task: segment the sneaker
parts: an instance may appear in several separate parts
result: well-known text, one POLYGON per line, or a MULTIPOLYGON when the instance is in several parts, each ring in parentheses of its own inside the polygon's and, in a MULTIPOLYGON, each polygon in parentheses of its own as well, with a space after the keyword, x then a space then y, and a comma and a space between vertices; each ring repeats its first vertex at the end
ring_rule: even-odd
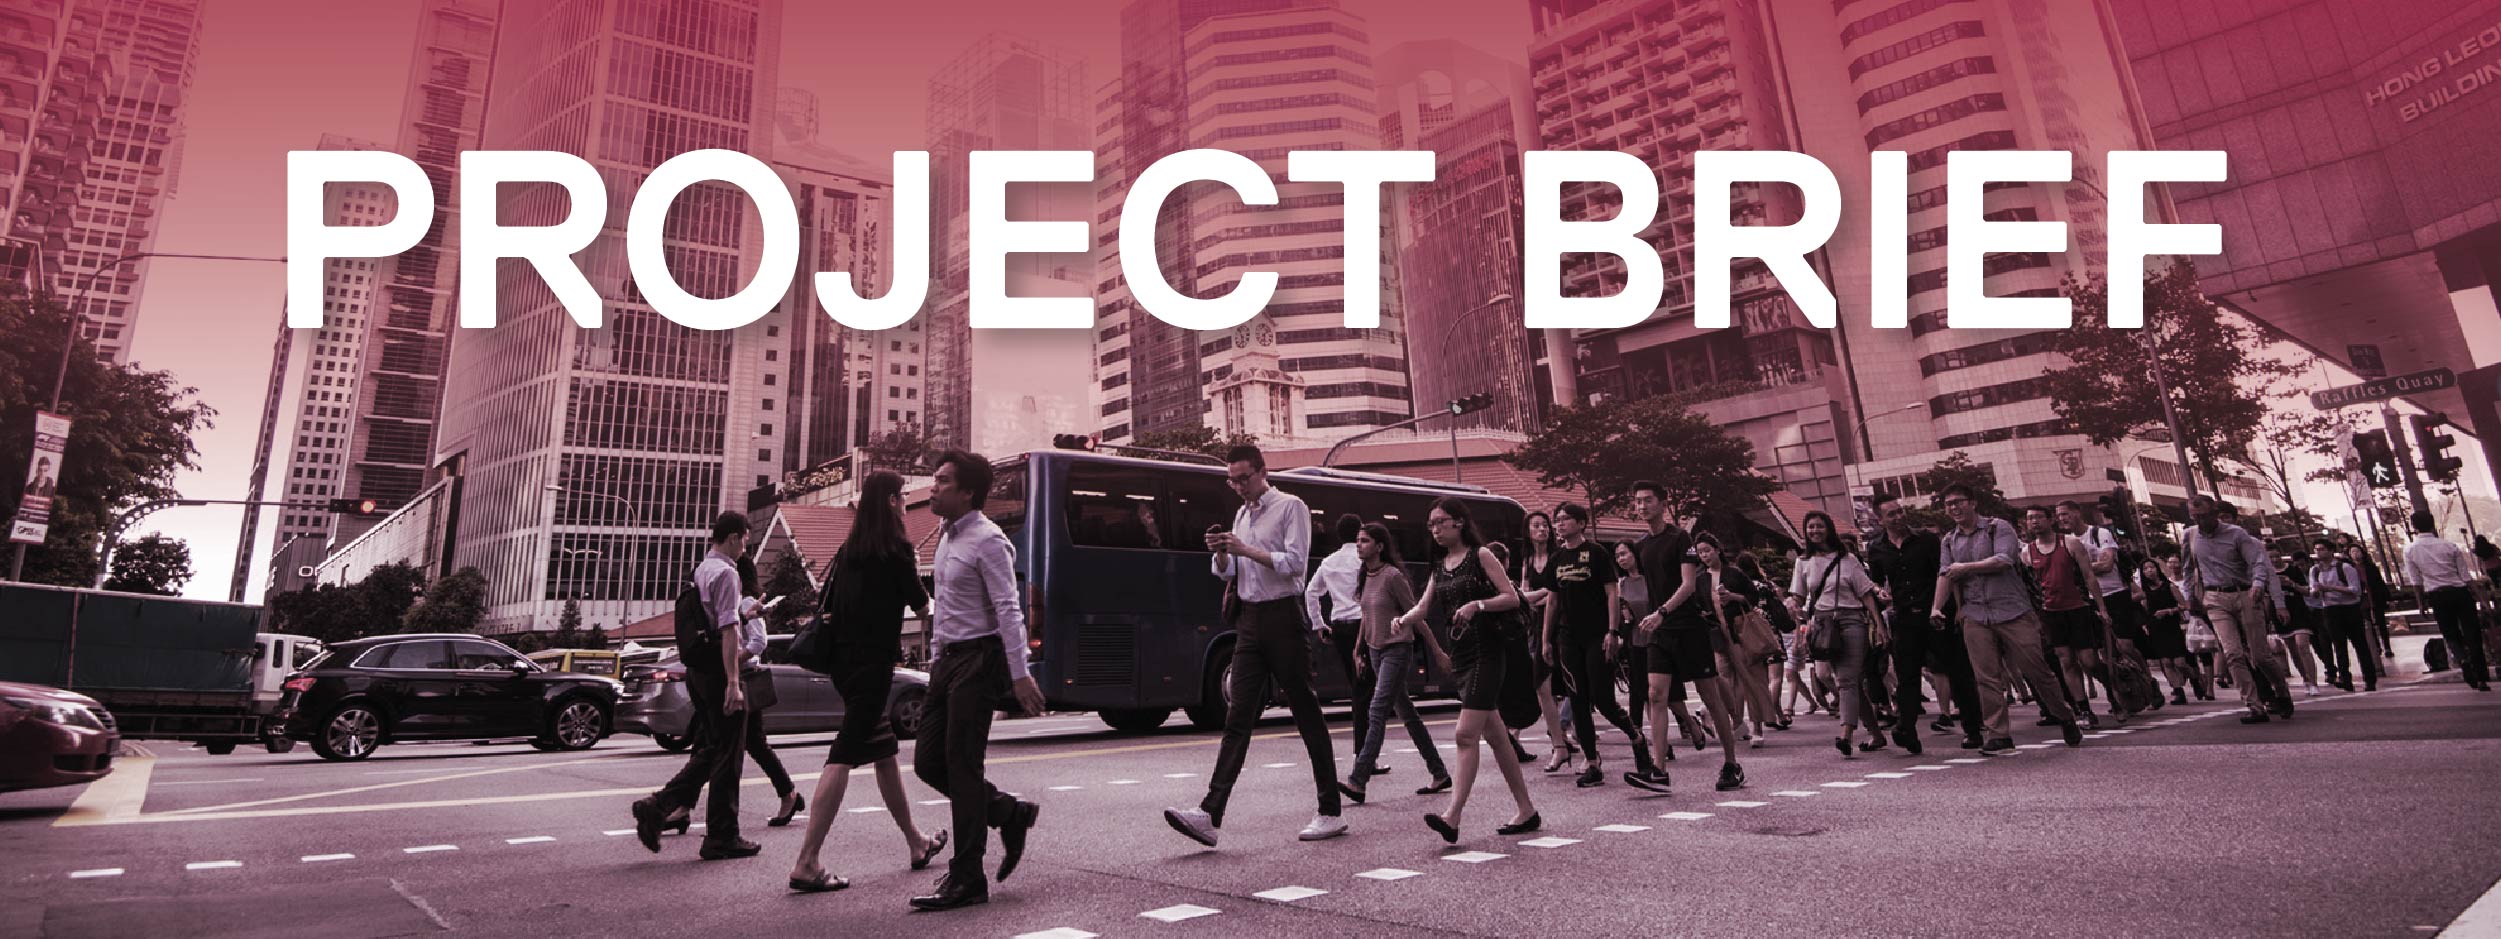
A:
POLYGON ((1623 774, 1621 778, 1626 785, 1646 791, 1665 795, 1670 793, 1670 782, 1669 775, 1663 771, 1644 773, 1636 771, 1623 774))
POLYGON ((1984 741, 1978 735, 1967 735, 1961 741, 1960 748, 1966 750, 1979 750, 1984 748, 1984 741))
POLYGON ((2045 714, 2036 721, 2036 726, 2043 727, 2050 727, 2057 726, 2062 722, 2054 717, 2045 714))
POLYGON ((1754 749, 1761 749, 1764 745, 1764 739, 1759 735, 1751 737, 1748 741, 1748 747, 1754 749))
POLYGON ((2305 697, 2317 698, 2320 694, 2319 686, 2314 684, 2305 685, 2305 697))
POLYGON ((1164 818, 1173 829, 1208 847, 1216 846, 1218 839, 1218 827, 1209 814, 1203 810, 1192 808, 1187 809, 1169 808, 1164 811, 1164 818))
POLYGON ((1330 815, 1318 815, 1298 834, 1298 839, 1305 842, 1324 840, 1341 836, 1347 833, 1348 827, 1342 817, 1330 815))
POLYGON ((1576 781, 1577 788, 1591 788, 1603 785, 1604 781, 1604 772, 1599 766, 1592 764, 1579 775, 1576 781))
POLYGON ((2016 752, 2016 744, 2009 738, 1996 738, 1988 741, 1979 748, 1979 752, 1984 756, 2008 754, 2016 752))
POLYGON ((1723 766, 1715 786, 1716 791, 1730 791, 1742 788, 1746 785, 1746 776, 1741 766, 1734 763, 1728 763, 1723 766))
POLYGON ((2245 725, 2250 725, 2266 723, 2272 719, 2262 710, 2251 710, 2240 717, 2239 722, 2245 725))

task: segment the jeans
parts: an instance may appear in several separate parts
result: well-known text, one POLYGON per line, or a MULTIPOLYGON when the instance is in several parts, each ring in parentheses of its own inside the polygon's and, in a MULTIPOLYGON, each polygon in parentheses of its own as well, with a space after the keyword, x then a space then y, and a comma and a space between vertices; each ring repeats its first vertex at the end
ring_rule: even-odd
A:
POLYGON ((699 794, 708 786, 710 794, 706 807, 706 841, 724 843, 737 842, 740 781, 749 716, 746 711, 728 715, 722 712, 728 680, 717 674, 691 669, 686 672, 686 690, 695 713, 688 733, 695 743, 685 765, 652 797, 664 814, 693 806, 699 794))
POLYGON ((2482 623, 2473 594, 2468 588, 2456 587, 2428 591, 2426 596, 2453 662, 2460 668, 2467 683, 2476 687, 2489 682, 2482 623))
POLYGON ((1616 699, 1614 688, 1614 671, 1608 662, 1602 634, 1579 636, 1566 634, 1558 643, 1574 689, 1570 699, 1574 731, 1578 744, 1591 761, 1598 759, 1597 728, 1592 711, 1604 717, 1634 743, 1637 760, 1646 755, 1639 729, 1616 699))
POLYGON ((2007 692, 2017 674, 2035 691, 2043 713, 2063 723, 2075 720, 2069 704, 2057 692, 2059 680, 2044 658, 2040 621, 2036 613, 2030 611, 1998 623, 1979 623, 1965 615, 1959 622, 1979 696, 1983 722, 1988 739, 2012 739, 2007 692))
MULTIPOLYGON (((1362 631, 1360 622, 1330 624, 1329 639, 1349 684, 1349 701, 1358 703, 1372 701, 1375 696, 1374 684, 1377 673, 1369 672, 1358 673, 1354 662, 1362 631)), ((1350 707, 1352 738, 1359 747, 1369 734, 1372 718, 1365 707, 1350 707)))
POLYGON ((1892 655, 1897 684, 1895 689, 1897 720, 1908 722, 1923 712, 1920 675, 1932 666, 1947 679, 1953 709, 1967 736, 1980 737, 1982 711, 1969 657, 1963 648, 1962 637, 1956 630, 1935 628, 1923 604, 1898 604, 1892 614, 1892 655))
POLYGON ((1449 776, 1430 732, 1409 698, 1407 684, 1417 665, 1418 643, 1408 640, 1370 651, 1373 693, 1367 707, 1358 712, 1367 714, 1366 733, 1361 737, 1352 774, 1354 785, 1362 787, 1376 763, 1393 711, 1403 724, 1433 779, 1438 780, 1449 776))
POLYGON ((1268 699, 1272 680, 1282 688, 1310 762, 1322 816, 1340 815, 1340 795, 1328 730, 1312 687, 1311 640, 1306 637, 1300 598, 1240 604, 1233 623, 1235 633, 1230 690, 1231 700, 1216 765, 1200 807, 1220 827, 1232 790, 1243 767, 1253 731, 1268 699))
POLYGON ((2207 589, 2201 597, 2201 609, 2223 648, 2224 663, 2244 704, 2256 710, 2277 704, 2289 706, 2288 674, 2282 659, 2267 653, 2271 633, 2265 619, 2263 595, 2256 590, 2222 591, 2207 589))
POLYGON ((1870 656, 1867 614, 1863 610, 1840 609, 1816 615, 1831 620, 1840 635, 1839 655, 1831 664, 1837 688, 1842 732, 1845 736, 1863 723, 1872 734, 1879 731, 1867 701, 1865 688, 1870 656))
POLYGON ((2379 678, 2376 651, 2369 636, 2362 608, 2358 605, 2329 605, 2321 608, 2323 645, 2320 650, 2330 661, 2332 670, 2345 685, 2353 685, 2357 670, 2366 684, 2375 686, 2379 678))
POLYGON ((954 849, 949 869, 952 876, 978 883, 984 879, 983 864, 988 829, 1008 822, 1018 800, 994 787, 985 777, 986 746, 995 710, 1011 696, 1011 683, 1001 639, 991 636, 947 644, 939 653, 930 673, 915 755, 915 776, 950 799, 954 849))

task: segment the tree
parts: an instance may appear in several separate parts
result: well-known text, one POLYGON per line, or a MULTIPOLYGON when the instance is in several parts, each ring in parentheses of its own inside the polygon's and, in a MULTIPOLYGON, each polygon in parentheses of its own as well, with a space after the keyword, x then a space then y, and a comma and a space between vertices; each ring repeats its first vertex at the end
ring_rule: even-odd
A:
POLYGON ((366 635, 383 634, 394 631, 425 592, 424 571, 406 562, 393 562, 376 567, 354 586, 354 593, 359 615, 365 624, 366 635))
POLYGON ((72 339, 69 312, 55 302, 32 302, 21 288, 0 285, 0 333, 11 341, 0 344, 0 469, 0 508, 13 510, 22 496, 25 466, 33 448, 34 412, 48 407, 65 340, 73 343, 59 413, 74 420, 58 478, 49 532, 43 545, 30 546, 24 575, 28 581, 75 586, 97 582, 97 542, 115 512, 145 501, 173 497, 176 474, 197 467, 194 434, 213 426, 214 410, 197 400, 197 389, 177 383, 170 373, 105 362, 85 338, 72 339))
POLYGON ((378 566, 353 585, 316 584, 298 590, 272 595, 268 602, 273 629, 335 643, 399 630, 408 611, 417 603, 424 584, 422 571, 402 561, 378 566))
POLYGON ((1542 486, 1586 491, 1594 512, 1617 515, 1629 507, 1632 484, 1647 478, 1667 488, 1671 503, 1699 502, 1710 514, 1732 516, 1751 508, 1780 487, 1772 480, 1754 470, 1752 445, 1667 396, 1559 408, 1545 430, 1504 457, 1513 466, 1538 474, 1542 486))
POLYGON ((872 439, 864 449, 872 469, 888 469, 907 475, 919 475, 932 457, 926 439, 915 429, 897 427, 872 439))
POLYGON ((2299 493, 2306 481, 2342 481, 2346 471, 2337 445, 2338 435, 2351 427, 2341 413, 2279 411, 2268 414, 2255 441, 2235 460, 2254 471, 2289 511, 2278 514, 2276 521, 2293 526, 2282 533, 2306 539, 2311 533, 2324 530, 2324 523, 2300 506, 2299 493), (2326 459, 2327 466, 2303 472, 2295 463, 2303 456, 2326 459))
POLYGON ((781 554, 761 587, 761 595, 767 599, 780 598, 766 614, 767 632, 774 634, 794 633, 797 624, 814 614, 819 604, 818 593, 797 553, 793 551, 781 554))
MULTIPOLYGON (((1202 454, 1221 460, 1235 446, 1257 446, 1258 436, 1247 433, 1221 434, 1214 428, 1201 425, 1192 427, 1149 432, 1135 437, 1132 445, 1140 448, 1202 454)), ((1149 455, 1152 459, 1169 459, 1164 457, 1149 455)))
POLYGON ((179 595, 183 586, 193 574, 187 542, 159 534, 151 534, 120 546, 114 554, 112 573, 102 586, 108 590, 169 596, 179 595))
MULTIPOLYGON (((1939 500, 1946 489, 1957 485, 1969 487, 1976 495, 1976 504, 1981 515, 2013 520, 2017 513, 1998 485, 1993 468, 1973 463, 1966 452, 1957 450, 1918 475, 1917 484, 1921 490, 1935 495, 1939 500)), ((1941 531, 1952 525, 1940 511, 1934 518, 1925 518, 1925 523, 1941 531)), ((1914 519, 1916 524, 1924 519, 1914 519)))
POLYGON ((428 587, 422 600, 408 611, 403 621, 404 632, 443 632, 460 633, 473 632, 485 615, 487 582, 482 573, 475 567, 463 567, 454 573, 438 579, 428 587))
POLYGON ((579 632, 583 619, 578 599, 568 597, 565 604, 561 610, 556 631, 561 634, 579 632))
POLYGON ((2212 486, 2221 475, 2220 464, 2243 452, 2258 433, 2279 382, 2299 374, 2298 365, 2263 355, 2266 336, 2223 310, 2201 291, 2193 263, 2179 258, 2168 267, 2145 275, 2144 329, 2109 328, 2106 285, 2099 279, 2083 283, 2070 277, 2062 289, 2074 307, 2073 327, 2064 333, 2057 350, 2069 363, 2043 375, 2056 413, 2097 446, 2108 446, 2165 423, 2163 401, 2149 377, 2158 373, 2166 379, 2186 449, 2212 486))

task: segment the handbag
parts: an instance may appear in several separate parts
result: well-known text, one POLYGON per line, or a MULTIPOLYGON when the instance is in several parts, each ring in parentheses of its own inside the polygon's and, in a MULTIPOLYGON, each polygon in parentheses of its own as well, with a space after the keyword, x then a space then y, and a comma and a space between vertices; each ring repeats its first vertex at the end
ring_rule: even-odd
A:
POLYGON ((831 675, 841 667, 837 629, 837 616, 849 611, 842 592, 854 578, 842 577, 839 557, 828 571, 819 613, 802 624, 796 632, 786 654, 788 661, 813 673, 831 675))
POLYGON ((1810 591, 1803 609, 1808 616, 1806 643, 1808 657, 1818 661, 1835 661, 1840 657, 1842 649, 1841 632, 1834 617, 1816 612, 1815 607, 1823 590, 1841 563, 1848 555, 1836 555, 1810 591))
POLYGON ((771 708, 778 703, 773 674, 769 669, 757 668, 742 671, 740 676, 748 711, 753 712, 771 708))

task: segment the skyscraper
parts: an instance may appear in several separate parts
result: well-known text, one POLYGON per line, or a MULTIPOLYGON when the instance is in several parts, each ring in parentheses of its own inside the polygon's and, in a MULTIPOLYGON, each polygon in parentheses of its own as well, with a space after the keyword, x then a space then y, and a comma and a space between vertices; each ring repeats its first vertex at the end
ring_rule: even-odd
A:
POLYGON ((784 304, 788 340, 770 354, 788 354, 789 380, 778 400, 760 400, 758 437, 777 440, 783 452, 782 473, 801 470, 838 458, 890 431, 910 431, 922 426, 928 355, 922 316, 892 329, 873 333, 844 327, 818 307, 811 272, 850 271, 855 291, 869 297, 886 291, 891 252, 888 242, 893 200, 889 171, 823 145, 817 138, 817 101, 802 89, 782 89, 774 165, 792 191, 799 215, 801 272, 784 304))
MULTIPOLYGON (((927 439, 933 448, 970 447, 975 433, 973 335, 969 327, 968 155, 975 150, 1086 150, 1092 142, 1084 64, 1072 54, 1018 36, 987 34, 931 76, 928 88, 927 131, 932 164, 931 301, 928 305, 927 439)), ((1083 219, 1091 202, 1086 184, 1025 184, 1009 188, 1007 216, 1016 219, 1083 219)), ((1005 260, 1010 281, 1030 276, 1086 285, 1090 277, 1089 257, 1015 254, 1005 260)))
POLYGON ((202 10, 199 0, 84 0, 97 15, 100 48, 114 59, 80 193, 70 247, 56 268, 55 290, 86 315, 85 332, 105 358, 126 362, 135 337, 141 289, 150 261, 114 264, 116 258, 150 251, 154 246, 157 215, 179 179, 185 136, 185 104, 198 60, 202 10))
POLYGON ((1343 327, 1343 199, 1336 185, 1283 182, 1287 153, 1296 150, 1378 150, 1380 119, 1365 21, 1333 0, 1135 0, 1123 12, 1123 71, 1098 108, 1098 244, 1117 243, 1118 196, 1155 159, 1186 148, 1223 148, 1251 158, 1278 180, 1279 204, 1249 207, 1221 186, 1185 189, 1162 207, 1155 238, 1163 274, 1177 291, 1198 297, 1221 295, 1252 270, 1277 272, 1279 287, 1266 310, 1235 330, 1205 334, 1173 328, 1138 308, 1125 285, 1116 252, 1101 252, 1096 272, 1101 302, 1096 351, 1101 434, 1109 442, 1142 434, 1202 427, 1255 434, 1278 443, 1331 440, 1408 417, 1404 324, 1391 303, 1376 329, 1343 327), (1283 425, 1235 417, 1254 411, 1295 415, 1283 425), (1243 403, 1237 413, 1219 400, 1243 403))
MULTIPOLYGON (((627 621, 663 610, 702 551, 710 520, 720 510, 745 508, 744 493, 779 472, 782 441, 755 433, 767 401, 779 397, 791 364, 776 354, 786 310, 730 333, 698 331, 661 319, 644 300, 626 272, 622 211, 610 210, 606 227, 579 257, 603 304, 603 329, 581 329, 529 266, 507 261, 501 269, 497 328, 458 330, 446 382, 437 454, 466 453, 465 499, 455 561, 487 575, 490 632, 551 626, 566 600, 586 598, 585 615, 595 621, 627 621)), ((686 151, 708 148, 769 153, 777 97, 780 3, 775 0, 620 0, 608 4, 508 5, 501 25, 482 148, 558 150, 582 156, 598 168, 612 200, 624 200, 657 164, 686 151)), ((663 240, 671 271, 684 289, 698 296, 727 297, 753 275, 760 232, 753 207, 734 189, 707 183, 681 195, 663 240)), ((559 189, 537 185, 508 188, 497 209, 510 224, 553 224, 565 210, 559 189)))
POLYGON ((0 9, 0 237, 0 272, 13 282, 52 278, 72 245, 71 234, 90 210, 81 211, 82 185, 114 71, 114 59, 102 48, 101 11, 72 0, 39 0, 0 9))

